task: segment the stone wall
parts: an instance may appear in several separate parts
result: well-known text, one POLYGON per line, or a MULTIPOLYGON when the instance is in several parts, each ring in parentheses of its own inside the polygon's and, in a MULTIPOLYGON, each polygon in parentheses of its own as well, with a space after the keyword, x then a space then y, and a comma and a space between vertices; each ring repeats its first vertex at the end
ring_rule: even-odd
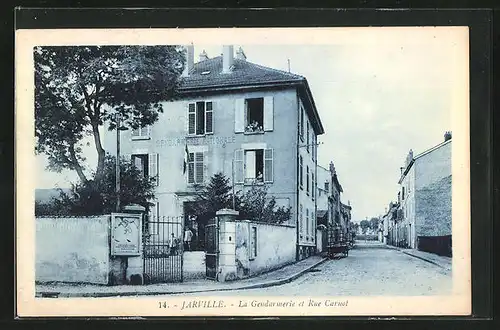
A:
POLYGON ((278 225, 246 221, 236 221, 236 256, 237 278, 243 278, 255 275, 275 269, 294 262, 296 258, 296 227, 287 225, 278 225), (256 249, 256 256, 252 252, 253 247, 252 240, 252 228, 256 228, 257 232, 256 249))
POLYGON ((110 270, 110 250, 109 246, 110 216, 103 216, 99 217, 63 218, 36 218, 36 252, 35 281, 40 282, 62 282, 107 284, 110 270))
POLYGON ((416 212, 417 236, 444 236, 451 235, 452 229, 452 190, 451 192, 452 178, 450 175, 424 188, 419 189, 416 194, 416 212))

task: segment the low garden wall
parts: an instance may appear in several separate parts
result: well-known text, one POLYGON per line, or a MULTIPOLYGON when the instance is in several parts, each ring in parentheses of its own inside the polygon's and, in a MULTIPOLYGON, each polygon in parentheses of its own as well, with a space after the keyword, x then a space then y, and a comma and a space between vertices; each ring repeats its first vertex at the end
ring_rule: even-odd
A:
POLYGON ((236 221, 236 256, 237 278, 244 278, 279 268, 285 265, 295 262, 296 258, 296 229, 294 226, 263 223, 244 220, 242 221, 236 221))
POLYGON ((110 216, 101 216, 97 217, 63 217, 59 218, 47 217, 36 218, 36 252, 35 281, 40 282, 62 282, 108 284, 110 268, 110 216))

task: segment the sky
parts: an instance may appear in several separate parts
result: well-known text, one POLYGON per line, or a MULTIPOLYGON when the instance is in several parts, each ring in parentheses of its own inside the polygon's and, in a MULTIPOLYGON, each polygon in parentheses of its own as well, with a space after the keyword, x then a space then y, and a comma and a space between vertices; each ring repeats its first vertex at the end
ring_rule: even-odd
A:
MULTIPOLYGON (((382 215, 390 202, 397 200, 399 169, 403 165, 409 149, 413 149, 415 155, 442 142, 446 131, 451 129, 451 116, 454 72, 458 69, 456 60, 458 50, 454 41, 445 34, 426 33, 391 36, 390 32, 374 31, 373 37, 341 43, 306 45, 258 45, 252 44, 234 45, 235 51, 241 46, 250 62, 287 71, 289 59, 291 72, 306 76, 326 133, 319 137, 318 164, 327 168, 330 161, 334 162, 343 191, 342 201, 351 203, 353 221, 358 222, 366 218, 382 215)), ((37 156, 37 188, 69 187, 68 181, 77 181, 77 176, 73 172, 53 173, 45 171, 46 161, 45 156, 37 156)), ((195 62, 198 54, 205 50, 210 58, 222 53, 222 45, 205 45, 195 44, 195 62)), ((88 154, 89 162, 95 161, 95 150, 88 154)))

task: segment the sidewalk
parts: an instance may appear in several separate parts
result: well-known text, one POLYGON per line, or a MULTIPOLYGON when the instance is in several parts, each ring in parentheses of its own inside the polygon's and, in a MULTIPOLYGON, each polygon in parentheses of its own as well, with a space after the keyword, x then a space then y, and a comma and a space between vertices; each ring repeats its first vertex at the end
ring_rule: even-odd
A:
POLYGON ((389 247, 397 250, 408 255, 425 261, 431 263, 451 272, 452 268, 452 258, 448 257, 441 256, 431 253, 421 251, 414 249, 410 249, 398 248, 390 245, 386 245, 389 247))
POLYGON ((279 285, 292 281, 328 259, 317 256, 313 256, 306 259, 273 271, 254 277, 232 282, 227 282, 223 283, 210 280, 196 280, 179 283, 170 283, 134 286, 130 285, 108 286, 103 285, 81 284, 36 284, 36 297, 97 297, 153 295, 178 294, 204 292, 238 290, 260 288, 279 285))

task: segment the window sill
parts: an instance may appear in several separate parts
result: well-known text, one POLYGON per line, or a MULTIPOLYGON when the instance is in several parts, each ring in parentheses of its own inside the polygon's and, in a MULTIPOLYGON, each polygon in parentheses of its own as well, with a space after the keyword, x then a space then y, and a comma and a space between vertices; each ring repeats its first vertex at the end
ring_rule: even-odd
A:
POLYGON ((266 132, 264 131, 246 131, 245 130, 244 135, 256 135, 263 134, 266 132))
POLYGON ((201 134, 195 135, 197 134, 188 134, 187 133, 186 138, 195 138, 204 137, 208 135, 212 135, 215 133, 211 132, 213 133, 207 133, 201 134))
POLYGON ((152 138, 149 136, 134 136, 136 137, 131 137, 132 142, 133 141, 142 140, 149 140, 152 138))

